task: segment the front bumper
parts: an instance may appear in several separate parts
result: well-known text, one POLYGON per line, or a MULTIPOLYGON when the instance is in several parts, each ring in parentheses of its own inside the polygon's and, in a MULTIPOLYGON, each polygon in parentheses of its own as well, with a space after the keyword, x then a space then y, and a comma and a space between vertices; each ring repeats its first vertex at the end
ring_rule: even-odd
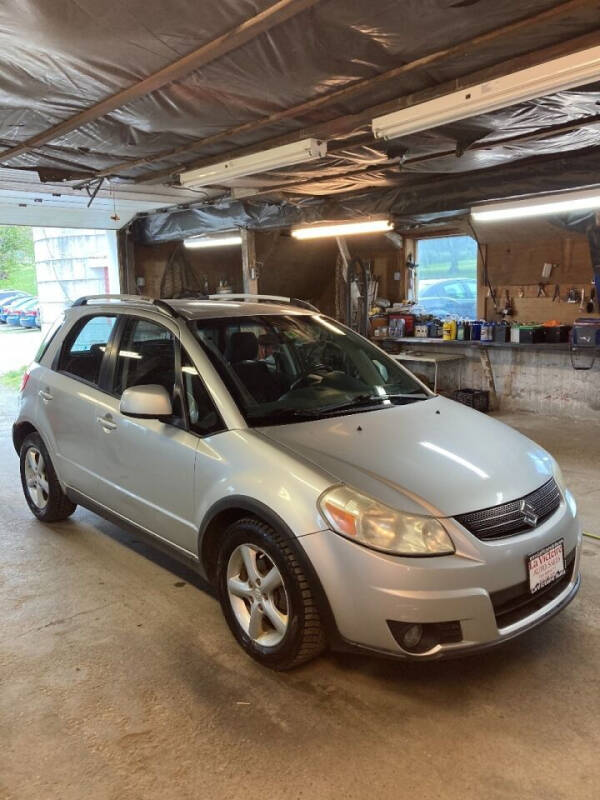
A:
POLYGON ((533 531, 501 540, 484 542, 477 539, 452 519, 445 522, 456 547, 456 555, 430 558, 407 558, 388 555, 365 548, 330 531, 323 531, 303 537, 300 540, 319 577, 328 600, 341 638, 351 646, 395 657, 425 660, 455 656, 489 648, 511 639, 544 622, 565 607, 577 593, 580 583, 579 567, 581 539, 580 523, 564 500, 557 512, 548 520, 533 531), (511 588, 527 582, 527 556, 559 539, 564 539, 565 555, 574 554, 567 578, 558 591, 550 592, 545 602, 543 594, 530 614, 527 605, 517 619, 500 615, 492 600, 511 588), (406 623, 430 623, 459 622, 462 639, 455 642, 437 644, 422 653, 412 653, 402 648, 390 630, 388 620, 406 623))

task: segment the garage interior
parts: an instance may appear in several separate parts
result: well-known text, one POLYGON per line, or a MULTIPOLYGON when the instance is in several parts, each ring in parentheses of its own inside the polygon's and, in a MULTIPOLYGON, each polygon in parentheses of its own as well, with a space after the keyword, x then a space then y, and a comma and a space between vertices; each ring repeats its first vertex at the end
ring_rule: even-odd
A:
POLYGON ((414 664, 332 652, 291 673, 269 672, 251 661, 230 637, 212 590, 192 572, 82 508, 67 522, 44 526, 32 517, 23 499, 11 434, 19 393, 0 382, 0 594, 3 611, 0 642, 0 798, 214 797, 359 798, 374 790, 382 797, 588 798, 600 781, 599 753, 600 467, 598 452, 600 392, 600 1, 431 0, 399 3, 388 0, 249 0, 228 2, 77 0, 6 0, 0 11, 0 224, 117 231, 120 292, 167 298, 232 292, 300 298, 362 332, 445 395, 477 406, 540 443, 558 460, 579 507, 584 532, 581 593, 562 615, 501 648, 460 660, 414 664), (461 236, 474 242, 474 314, 429 314, 419 294, 422 242, 461 236), (373 222, 385 225, 375 233, 297 239, 297 230, 373 222), (507 78, 510 92, 473 109, 477 86, 499 91, 507 78), (389 115, 399 115, 400 135, 377 135, 389 115), (499 222, 477 218, 477 211, 505 210, 499 222), (530 214, 530 207, 545 204, 546 213, 530 214))

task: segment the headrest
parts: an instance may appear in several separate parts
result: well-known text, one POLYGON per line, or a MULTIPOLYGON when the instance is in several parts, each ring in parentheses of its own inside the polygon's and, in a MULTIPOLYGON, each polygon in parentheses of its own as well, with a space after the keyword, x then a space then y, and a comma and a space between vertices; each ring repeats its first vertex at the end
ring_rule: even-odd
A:
POLYGON ((235 332, 231 335, 230 344, 230 361, 233 363, 249 360, 256 360, 258 353, 258 340, 255 334, 251 332, 235 332))

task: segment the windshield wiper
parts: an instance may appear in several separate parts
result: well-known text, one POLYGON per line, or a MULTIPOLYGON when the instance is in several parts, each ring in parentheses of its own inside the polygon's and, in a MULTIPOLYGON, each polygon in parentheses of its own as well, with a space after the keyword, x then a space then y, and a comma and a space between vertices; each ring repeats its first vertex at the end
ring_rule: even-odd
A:
POLYGON ((351 400, 343 403, 324 406, 314 410, 320 413, 330 413, 338 411, 342 411, 364 406, 371 406, 382 402, 388 399, 388 395, 382 395, 362 394, 356 396, 351 400))
POLYGON ((289 408, 276 408, 262 415, 252 418, 253 424, 267 424, 274 421, 317 419, 323 415, 330 414, 334 412, 348 410, 359 407, 366 406, 371 406, 387 398, 378 395, 374 396, 370 394, 363 394, 357 396, 350 401, 342 403, 312 408, 297 409, 289 408))
POLYGON ((352 400, 341 403, 318 407, 301 409, 285 408, 277 408, 252 419, 253 424, 268 424, 276 421, 317 419, 323 416, 365 407, 390 408, 395 405, 415 402, 428 398, 426 394, 421 392, 417 394, 387 394, 383 395, 366 393, 355 396, 352 400), (391 401, 384 405, 384 401, 391 401))

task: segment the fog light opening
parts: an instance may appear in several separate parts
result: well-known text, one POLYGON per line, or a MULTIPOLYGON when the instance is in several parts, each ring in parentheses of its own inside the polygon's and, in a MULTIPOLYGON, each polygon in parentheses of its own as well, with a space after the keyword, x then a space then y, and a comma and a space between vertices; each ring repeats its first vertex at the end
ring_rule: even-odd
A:
POLYGON ((403 646, 408 650, 413 650, 417 648, 420 643, 423 636, 423 626, 420 624, 413 624, 406 629, 402 637, 403 646))
POLYGON ((387 620, 387 624, 393 637, 397 643, 405 652, 417 655, 425 653, 440 645, 462 642, 462 630, 460 621, 456 620, 437 623, 427 623, 405 622, 393 620, 387 620))

